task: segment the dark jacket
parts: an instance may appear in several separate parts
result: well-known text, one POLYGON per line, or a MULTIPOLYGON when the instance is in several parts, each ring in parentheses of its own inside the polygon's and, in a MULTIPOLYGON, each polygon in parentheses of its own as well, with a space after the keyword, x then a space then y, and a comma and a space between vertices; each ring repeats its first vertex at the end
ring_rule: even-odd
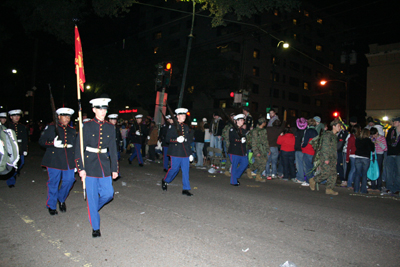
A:
MULTIPOLYGON (((246 143, 242 143, 239 135, 234 128, 233 126, 229 131, 229 142, 230 142, 228 150, 228 154, 231 154, 240 156, 244 156, 247 154, 246 143)), ((247 130, 240 128, 239 130, 241 134, 241 136, 246 136, 247 130)))
POLYGON ((279 126, 266 127, 268 138, 269 146, 272 147, 278 147, 277 140, 279 136, 282 132, 284 129, 286 125, 286 121, 282 121, 284 122, 279 126))
POLYGON ((7 128, 14 130, 15 132, 19 148, 19 154, 22 155, 24 151, 25 152, 28 152, 28 136, 26 127, 23 124, 19 123, 15 124, 13 123, 9 123, 7 128))
POLYGON ((58 129, 59 135, 58 140, 61 141, 63 145, 72 145, 73 147, 68 148, 66 147, 62 148, 58 148, 54 147, 54 138, 56 137, 55 126, 54 124, 49 124, 51 125, 46 126, 39 139, 39 143, 41 146, 46 148, 46 151, 42 161, 41 165, 47 167, 62 170, 73 170, 75 167, 75 156, 76 132, 72 127, 59 124, 58 129))
POLYGON ((96 117, 90 121, 86 122, 83 128, 83 133, 84 167, 83 165, 80 150, 80 142, 79 138, 76 138, 75 153, 75 160, 77 171, 85 170, 87 175, 87 176, 99 178, 111 176, 111 172, 118 172, 117 148, 115 140, 115 126, 107 121, 99 121, 96 117), (107 149, 108 153, 96 153, 85 150, 87 147, 102 149, 107 149))
POLYGON ((343 150, 343 148, 347 138, 348 132, 344 130, 341 130, 338 135, 338 139, 337 148, 338 152, 342 152, 343 150))
POLYGON ((129 133, 129 137, 132 143, 141 144, 145 139, 147 134, 147 130, 145 125, 144 124, 140 124, 134 123, 130 129, 129 133), (140 133, 140 135, 137 135, 136 132, 138 129, 140 133))
POLYGON ((301 145, 303 138, 305 130, 303 130, 297 129, 295 133, 294 132, 295 138, 295 151, 302 151, 301 146, 301 145))
POLYGON ((164 147, 168 147, 169 143, 169 142, 166 141, 166 136, 169 125, 169 123, 166 123, 162 125, 160 129, 159 138, 162 143, 163 148, 164 147))
POLYGON ((174 125, 170 125, 167 132, 166 137, 166 141, 169 142, 168 153, 169 156, 178 157, 189 157, 191 154, 191 150, 190 145, 193 141, 193 133, 189 133, 189 126, 183 123, 178 125, 182 134, 185 138, 185 141, 182 143, 177 142, 178 134, 176 127, 174 125))
POLYGON ((356 150, 355 155, 358 156, 369 158, 370 158, 370 153, 375 151, 375 146, 373 142, 368 138, 362 138, 364 139, 358 138, 357 137, 355 142, 356 150))
POLYGON ((212 122, 212 126, 214 126, 214 128, 212 128, 213 132, 213 135, 216 136, 220 136, 222 135, 222 131, 225 126, 225 122, 221 119, 217 119, 219 120, 215 123, 214 119, 212 122))
POLYGON ((205 133, 200 129, 196 129, 194 132, 194 141, 200 143, 204 143, 204 141, 205 133))
POLYGON ((398 135, 396 132, 395 127, 391 127, 393 128, 390 128, 387 134, 386 138, 388 150, 388 155, 400 155, 400 141, 398 140, 399 138, 400 132, 398 135), (396 141, 398 141, 397 143, 396 145, 396 141))

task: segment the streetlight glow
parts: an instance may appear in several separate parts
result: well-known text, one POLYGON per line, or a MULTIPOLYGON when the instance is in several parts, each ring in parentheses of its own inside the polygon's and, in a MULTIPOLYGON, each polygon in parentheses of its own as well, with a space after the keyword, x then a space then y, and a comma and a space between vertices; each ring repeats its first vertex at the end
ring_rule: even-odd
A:
POLYGON ((16 69, 12 69, 12 73, 15 74, 17 73, 17 70, 16 69))
POLYGON ((320 83, 322 85, 326 85, 327 81, 325 80, 321 80, 320 83))
POLYGON ((382 119, 385 121, 388 121, 389 120, 388 116, 384 116, 382 119))

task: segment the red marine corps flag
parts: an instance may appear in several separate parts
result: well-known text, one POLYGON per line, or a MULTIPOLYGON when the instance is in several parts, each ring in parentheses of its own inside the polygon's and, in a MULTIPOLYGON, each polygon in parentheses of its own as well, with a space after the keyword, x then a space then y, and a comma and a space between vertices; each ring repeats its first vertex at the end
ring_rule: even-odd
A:
POLYGON ((79 27, 75 26, 75 61, 76 69, 77 81, 82 92, 84 91, 85 76, 83 62, 83 55, 81 41, 79 33, 78 28, 79 27))

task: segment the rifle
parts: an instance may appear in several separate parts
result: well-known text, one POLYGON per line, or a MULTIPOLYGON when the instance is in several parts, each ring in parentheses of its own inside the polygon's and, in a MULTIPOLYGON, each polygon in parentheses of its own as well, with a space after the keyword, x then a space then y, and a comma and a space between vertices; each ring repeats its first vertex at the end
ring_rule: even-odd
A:
POLYGON ((160 112, 161 113, 165 123, 167 123, 167 121, 166 117, 163 113, 161 109, 160 112))
POLYGON ((173 120, 173 122, 178 134, 178 136, 181 136, 182 134, 181 130, 179 126, 179 124, 170 107, 168 103, 166 103, 168 109, 170 113, 173 120))
POLYGON ((221 109, 223 113, 228 119, 232 124, 235 130, 241 139, 243 136, 240 131, 237 125, 231 117, 227 115, 225 111, 223 111, 225 110, 221 108, 221 109))
POLYGON ((55 105, 53 96, 52 95, 51 86, 49 83, 48 85, 50 93, 50 102, 52 110, 54 123, 55 123, 55 130, 56 136, 59 136, 58 125, 58 117, 56 113, 55 105))

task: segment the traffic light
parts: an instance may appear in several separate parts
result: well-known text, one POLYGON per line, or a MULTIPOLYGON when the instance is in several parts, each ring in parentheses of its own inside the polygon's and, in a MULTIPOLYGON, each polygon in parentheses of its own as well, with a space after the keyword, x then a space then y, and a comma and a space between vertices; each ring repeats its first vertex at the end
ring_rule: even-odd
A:
POLYGON ((197 119, 195 118, 192 120, 195 122, 197 122, 197 119))
POLYGON ((339 116, 339 112, 335 111, 334 113, 333 111, 333 116, 334 118, 338 118, 339 116))
POLYGON ((164 68, 163 63, 157 63, 159 64, 155 65, 157 69, 156 84, 159 89, 162 86, 163 82, 163 77, 164 73, 163 66, 164 68))
POLYGON ((190 116, 190 112, 187 112, 186 115, 189 116, 190 116))
POLYGON ((162 85, 164 85, 161 87, 169 87, 171 83, 172 69, 172 63, 170 62, 164 62, 163 67, 163 76, 164 76, 162 85))
POLYGON ((242 105, 248 107, 249 106, 249 102, 246 102, 242 105))
POLYGON ((230 92, 230 96, 232 99, 235 95, 235 93, 234 92, 230 92))

